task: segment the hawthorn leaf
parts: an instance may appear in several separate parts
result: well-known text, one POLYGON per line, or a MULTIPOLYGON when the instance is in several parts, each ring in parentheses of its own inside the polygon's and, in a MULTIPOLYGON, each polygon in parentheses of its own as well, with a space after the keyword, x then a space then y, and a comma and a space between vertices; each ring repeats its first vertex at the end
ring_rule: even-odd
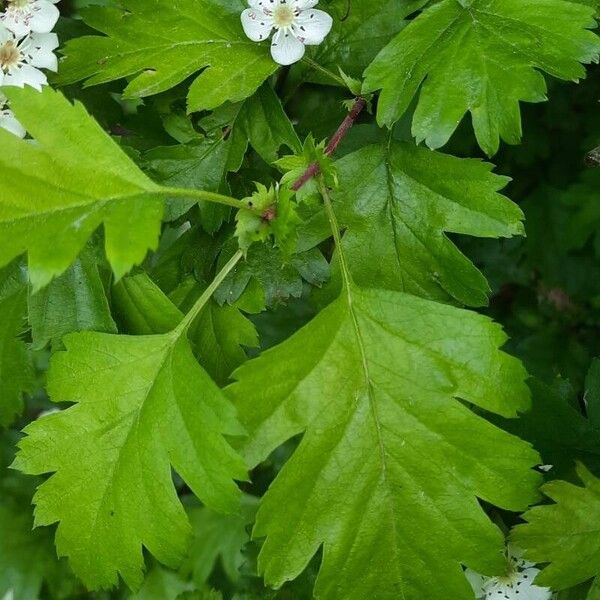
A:
POLYGON ((397 292, 360 289, 352 284, 312 321, 284 343, 247 362, 234 373, 235 382, 227 389, 249 434, 241 449, 250 466, 257 465, 288 439, 303 433, 302 440, 261 501, 252 537, 266 538, 259 557, 259 570, 268 585, 278 587, 300 574, 322 545, 323 557, 314 595, 322 600, 407 599, 472 600, 472 589, 463 574, 462 563, 483 574, 503 573, 503 536, 478 504, 478 498, 507 510, 521 511, 536 499, 539 475, 530 469, 540 461, 530 445, 502 431, 470 410, 466 403, 512 418, 530 404, 524 369, 518 361, 497 349, 507 340, 500 328, 483 316, 397 292))
POLYGON ((223 436, 243 434, 234 409, 208 375, 195 360, 185 335, 176 330, 168 334, 133 337, 91 332, 69 334, 63 340, 66 350, 53 355, 48 375, 48 391, 54 402, 73 401, 74 406, 36 421, 27 427, 13 466, 28 474, 54 473, 39 488, 34 497, 36 526, 57 524, 56 545, 59 556, 67 556, 73 569, 89 589, 108 588, 117 584, 119 574, 131 589, 139 588, 143 580, 143 547, 168 567, 177 568, 186 554, 191 528, 172 481, 171 466, 206 505, 217 511, 234 512, 238 509, 240 493, 234 481, 247 478, 243 462, 223 436))
POLYGON ((26 327, 27 311, 27 288, 23 273, 18 264, 14 263, 0 270, 0 428, 10 425, 23 410, 23 393, 33 390, 34 382, 34 373, 31 355, 28 347, 21 337, 26 327))
POLYGON ((61 598, 74 597, 78 585, 68 568, 66 562, 57 559, 50 530, 33 529, 33 517, 31 513, 31 499, 36 486, 42 481, 26 477, 7 468, 14 457, 14 437, 11 433, 5 434, 0 439, 0 598, 15 600, 30 600, 39 598, 43 586, 49 591, 52 598, 61 598))
MULTIPOLYGON (((359 77, 376 56, 407 24, 406 17, 426 4, 427 0, 406 0, 402 2, 395 0, 372 0, 368 2, 356 2, 349 5, 347 0, 336 0, 327 5, 327 11, 334 17, 332 30, 323 43, 315 48, 314 60, 322 66, 336 73, 339 67, 350 76, 359 77)), ((315 71, 310 74, 310 80, 332 84, 332 79, 315 71)))
POLYGON ((46 87, 41 94, 34 90, 11 87, 2 90, 10 99, 12 109, 35 140, 35 145, 0 129, 0 177, 0 266, 26 251, 29 255, 29 275, 35 293, 65 271, 76 259, 88 239, 99 226, 104 224, 106 254, 118 279, 143 259, 148 249, 157 245, 163 208, 160 188, 144 175, 135 164, 102 129, 79 102, 72 104, 58 92, 46 87))
MULTIPOLYGON (((153 179, 165 185, 206 190, 216 192, 228 188, 227 175, 240 169, 245 154, 250 144, 268 164, 275 161, 282 145, 295 152, 302 148, 299 139, 277 96, 269 84, 265 83, 246 101, 233 105, 228 105, 201 120, 201 124, 206 130, 206 137, 192 144, 160 147, 153 149, 144 156, 144 163, 153 179)), ((212 233, 219 228, 229 211, 222 207, 199 201, 204 229, 212 233)), ((178 218, 198 202, 193 200, 169 199, 167 206, 167 217, 170 221, 178 218)))
MULTIPOLYGON (((292 298, 299 298, 302 294, 305 281, 312 285, 319 287, 329 280, 329 265, 320 251, 315 248, 299 253, 287 260, 279 249, 268 243, 260 245, 256 244, 250 247, 245 261, 235 268, 215 293, 215 299, 222 304, 227 303, 231 304, 237 301, 250 285, 255 283, 259 284, 266 307, 273 307, 292 298)), ((229 253, 225 251, 219 261, 224 263, 229 253)))
POLYGON ((167 569, 156 562, 149 571, 140 589, 129 597, 129 600, 175 600, 181 596, 185 592, 194 590, 194 585, 180 576, 178 573, 167 569))
POLYGON ((58 346, 63 336, 72 332, 90 330, 116 334, 116 326, 112 317, 105 289, 98 266, 97 257, 92 248, 85 248, 72 265, 59 277, 38 292, 29 296, 29 319, 32 329, 33 347, 40 350, 50 343, 54 347, 58 346))
POLYGON ((188 556, 182 566, 181 571, 185 576, 193 575, 193 580, 197 587, 202 587, 208 580, 218 560, 230 581, 235 582, 240 579, 240 569, 245 560, 242 551, 243 547, 250 539, 250 527, 253 523, 259 499, 248 495, 242 495, 241 514, 235 515, 224 515, 216 513, 205 507, 191 501, 187 511, 193 530, 193 539, 188 556))
POLYGON ((518 144, 522 135, 519 102, 540 102, 546 100, 547 86, 542 72, 563 80, 577 80, 585 77, 585 70, 581 63, 597 62, 600 54, 600 39, 588 29, 596 27, 593 8, 563 0, 442 0, 427 9, 398 34, 365 71, 364 92, 381 90, 377 117, 380 124, 390 126, 402 117, 418 94, 418 99, 412 123, 412 132, 419 142, 424 140, 430 148, 439 148, 447 142, 466 113, 470 111, 478 144, 490 156, 497 152, 500 138, 511 144, 518 144))
POLYGON ((559 590, 574 586, 600 574, 600 538, 597 533, 600 523, 600 481, 581 464, 577 468, 577 473, 584 487, 563 481, 553 481, 543 486, 542 491, 555 504, 536 506, 523 515, 526 523, 519 525, 513 529, 512 536, 514 543, 524 550, 527 558, 536 562, 550 564, 536 577, 536 584, 559 590))
POLYGON ((567 381, 561 380, 554 381, 552 387, 536 379, 532 379, 529 384, 532 392, 532 409, 518 419, 495 418, 491 420, 505 430, 531 443, 540 454, 544 464, 553 466, 548 475, 553 478, 570 478, 577 462, 581 462, 593 472, 600 475, 600 427, 590 419, 584 417, 577 407, 577 399, 573 389, 567 381))
POLYGON ((268 45, 259 45, 249 40, 244 33, 240 22, 241 4, 231 3, 229 7, 215 0, 182 0, 168 4, 161 0, 124 0, 119 8, 91 7, 82 12, 87 25, 106 35, 82 36, 69 41, 64 48, 66 58, 61 65, 59 81, 62 85, 86 79, 86 85, 96 85, 127 77, 129 81, 124 93, 125 98, 138 98, 164 92, 201 71, 191 84, 188 96, 188 112, 217 108, 226 101, 238 102, 251 95, 279 66, 271 58, 268 45))
MULTIPOLYGON (((221 306, 212 299, 204 308, 190 328, 189 338, 196 356, 201 364, 218 384, 225 384, 229 379, 230 374, 248 358, 243 347, 257 347, 259 343, 255 327, 237 307, 227 305, 221 306)), ((137 275, 125 278, 114 288, 114 299, 116 311, 126 332, 130 334, 146 335, 170 332, 179 324, 184 316, 180 308, 187 310, 200 296, 203 290, 197 282, 189 277, 172 296, 186 294, 181 299, 184 305, 174 304, 146 274, 142 273, 137 275)))
POLYGON ((446 234, 463 234, 487 238, 506 237, 523 234, 523 214, 519 207, 497 192, 509 182, 507 178, 491 173, 493 166, 475 159, 461 159, 398 142, 367 146, 337 161, 340 185, 334 196, 336 212, 343 226, 347 227, 344 242, 354 280, 360 285, 397 290, 441 301, 456 300, 466 305, 479 306, 487 304, 489 288, 486 278, 458 249, 446 234))

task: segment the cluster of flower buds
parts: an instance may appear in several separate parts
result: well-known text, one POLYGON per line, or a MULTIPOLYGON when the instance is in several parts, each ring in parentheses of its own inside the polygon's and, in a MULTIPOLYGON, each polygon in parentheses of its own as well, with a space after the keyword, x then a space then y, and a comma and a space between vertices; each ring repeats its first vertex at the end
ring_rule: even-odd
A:
MULTIPOLYGON (((0 86, 15 86, 22 87, 28 85, 40 91, 48 81, 42 69, 57 71, 58 61, 54 52, 59 45, 57 36, 53 31, 60 13, 55 5, 59 0, 6 0, 4 9, 0 14, 0 86)), ((15 118, 9 107, 5 96, 0 93, 0 127, 21 137, 25 137, 25 131, 15 118)))

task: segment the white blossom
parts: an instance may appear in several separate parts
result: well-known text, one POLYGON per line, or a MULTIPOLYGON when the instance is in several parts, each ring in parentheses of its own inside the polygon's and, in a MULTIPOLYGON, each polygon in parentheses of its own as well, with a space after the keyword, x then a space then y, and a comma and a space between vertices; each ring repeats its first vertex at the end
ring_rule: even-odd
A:
POLYGON ((492 577, 483 576, 469 569, 465 573, 473 589, 478 600, 551 600, 553 593, 549 588, 545 588, 534 585, 535 578, 540 571, 534 564, 522 559, 520 551, 510 546, 507 555, 507 572, 504 576, 492 577))
POLYGON ((318 4, 318 0, 248 0, 250 8, 243 11, 241 17, 242 25, 246 34, 251 40, 258 42, 268 39, 272 32, 275 31, 271 44, 271 54, 277 63, 283 65, 290 65, 301 60, 305 52, 305 45, 317 45, 322 43, 331 30, 333 21, 330 15, 321 10, 312 9, 318 4))
POLYGON ((8 4, 5 9, 4 13, 0 15, 0 21, 19 38, 24 36, 32 32, 37 33, 48 33, 52 31, 59 17, 59 11, 55 5, 60 0, 8 0, 8 4))
POLYGON ((25 138, 26 131, 20 122, 16 118, 14 114, 10 109, 6 97, 0 93, 0 128, 4 129, 21 138, 25 138))
POLYGON ((0 85, 23 87, 27 84, 40 91, 47 82, 46 75, 39 69, 48 69, 55 72, 58 67, 58 60, 53 51, 59 46, 57 35, 53 33, 32 33, 22 38, 18 38, 15 34, 0 23, 0 85))

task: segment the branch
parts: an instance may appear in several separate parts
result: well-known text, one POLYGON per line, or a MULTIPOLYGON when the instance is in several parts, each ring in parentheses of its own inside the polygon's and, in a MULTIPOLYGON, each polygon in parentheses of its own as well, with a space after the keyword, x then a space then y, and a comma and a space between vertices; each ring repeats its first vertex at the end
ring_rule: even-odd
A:
MULTIPOLYGON (((326 148, 325 152, 327 156, 331 156, 337 149, 340 144, 354 124, 366 106, 366 100, 361 97, 357 97, 351 110, 329 142, 326 148)), ((318 163, 312 163, 302 175, 292 186, 292 190, 296 192, 302 188, 306 183, 316 176, 320 174, 320 167, 318 163)))

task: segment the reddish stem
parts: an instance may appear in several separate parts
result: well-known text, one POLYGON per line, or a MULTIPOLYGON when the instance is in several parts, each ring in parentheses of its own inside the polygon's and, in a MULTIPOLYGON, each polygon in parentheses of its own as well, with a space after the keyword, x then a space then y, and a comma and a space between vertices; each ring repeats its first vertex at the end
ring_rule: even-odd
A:
MULTIPOLYGON (((352 108, 336 132, 330 140, 325 150, 326 156, 331 156, 337 149, 340 144, 354 124, 366 106, 366 100, 361 97, 357 97, 352 108)), ((304 186, 309 181, 320 173, 320 166, 317 162, 311 164, 298 180, 295 181, 291 189, 296 192, 304 186)))

